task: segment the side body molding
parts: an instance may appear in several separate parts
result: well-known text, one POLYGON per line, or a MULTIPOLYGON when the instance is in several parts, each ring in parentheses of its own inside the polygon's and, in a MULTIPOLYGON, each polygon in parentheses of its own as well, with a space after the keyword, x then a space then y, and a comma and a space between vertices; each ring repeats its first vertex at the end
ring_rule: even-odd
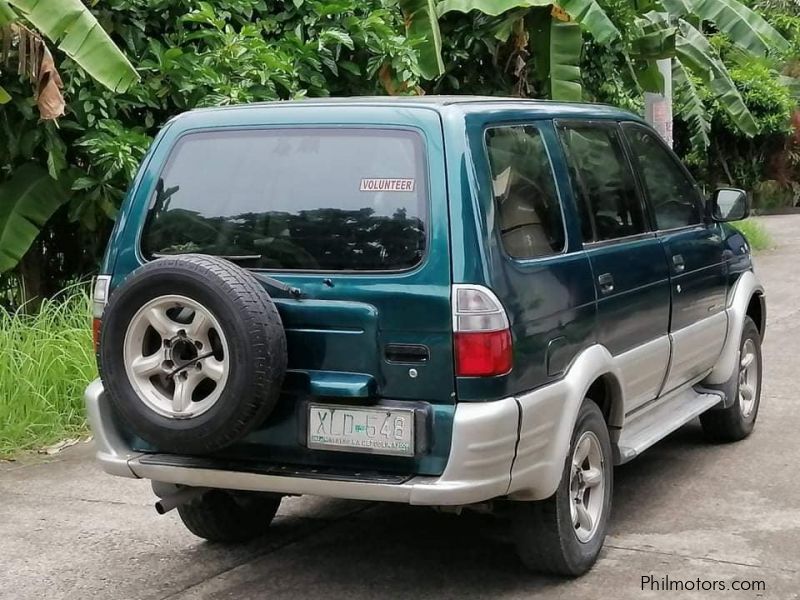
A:
POLYGON ((570 440, 580 406, 591 384, 598 378, 605 375, 611 375, 616 387, 612 392, 612 425, 616 414, 624 414, 624 404, 623 391, 620 383, 623 379, 620 367, 605 347, 595 344, 580 353, 562 380, 516 397, 520 410, 520 433, 516 456, 512 465, 509 495, 514 500, 539 500, 551 496, 557 489, 569 449, 570 440))
POLYGON ((764 288, 752 271, 747 271, 740 276, 730 293, 727 306, 728 320, 726 339, 722 352, 718 361, 711 372, 702 383, 709 385, 722 385, 729 381, 737 368, 740 341, 745 317, 749 303, 754 295, 764 295, 764 288))

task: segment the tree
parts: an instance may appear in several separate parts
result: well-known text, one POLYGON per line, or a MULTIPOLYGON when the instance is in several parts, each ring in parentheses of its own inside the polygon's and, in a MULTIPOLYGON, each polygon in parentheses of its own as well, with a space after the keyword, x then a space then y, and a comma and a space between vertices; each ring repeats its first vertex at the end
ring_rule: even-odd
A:
MULTIPOLYGON (((35 82, 35 92, 41 118, 52 121, 64 113, 64 102, 61 93, 61 80, 51 53, 38 31, 51 41, 94 79, 114 92, 123 92, 139 79, 137 72, 100 26, 90 11, 78 0, 0 0, 0 23, 3 40, 2 58, 7 65, 13 52, 17 60, 19 74, 35 82)), ((68 198, 69 179, 59 177, 60 166, 56 150, 59 140, 52 125, 43 125, 45 142, 48 146, 48 170, 31 161, 16 165, 4 183, 0 184, 0 273, 13 268, 27 251, 43 226, 68 198)), ((7 104, 12 101, 12 96, 5 87, 0 87, 0 103, 7 104)))
MULTIPOLYGON (((709 103, 698 93, 695 82, 699 81, 712 92, 712 100, 720 105, 737 128, 747 136, 758 134, 758 127, 735 85, 726 66, 701 29, 704 21, 710 23, 744 51, 760 56, 780 54, 788 50, 788 42, 761 16, 737 0, 639 0, 627 23, 615 23, 610 12, 595 0, 560 0, 554 4, 551 0, 442 0, 434 6, 441 21, 453 13, 477 12, 497 19, 492 22, 493 35, 498 41, 509 42, 519 50, 517 72, 526 72, 528 68, 527 53, 532 50, 534 76, 545 96, 559 100, 579 100, 583 99, 581 63, 585 32, 598 46, 610 46, 622 56, 630 85, 642 91, 663 91, 663 81, 655 65, 657 59, 672 58, 674 63, 674 83, 677 96, 688 110, 693 139, 701 146, 709 144, 709 103)), ((440 36, 439 22, 426 19, 407 25, 432 52, 440 36)))

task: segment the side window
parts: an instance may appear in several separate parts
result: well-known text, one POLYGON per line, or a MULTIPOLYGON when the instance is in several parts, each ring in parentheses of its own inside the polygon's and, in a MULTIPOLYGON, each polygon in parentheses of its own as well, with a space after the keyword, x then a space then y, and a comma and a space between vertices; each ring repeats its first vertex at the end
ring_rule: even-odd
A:
POLYGON ((620 138, 616 128, 590 124, 570 124, 559 126, 559 131, 569 167, 571 179, 576 197, 584 242, 608 240, 639 234, 646 231, 645 220, 634 179, 624 154, 620 138))
POLYGON ((624 130, 634 157, 641 180, 655 216, 657 228, 663 230, 697 224, 702 221, 701 200, 697 188, 681 167, 676 159, 663 145, 653 132, 636 125, 623 125, 624 130))
POLYGON ((486 145, 498 218, 498 225, 502 243, 507 253, 514 258, 531 258, 561 253, 565 246, 565 232, 561 208, 548 155, 539 131, 533 126, 503 126, 488 129, 486 133, 486 145))

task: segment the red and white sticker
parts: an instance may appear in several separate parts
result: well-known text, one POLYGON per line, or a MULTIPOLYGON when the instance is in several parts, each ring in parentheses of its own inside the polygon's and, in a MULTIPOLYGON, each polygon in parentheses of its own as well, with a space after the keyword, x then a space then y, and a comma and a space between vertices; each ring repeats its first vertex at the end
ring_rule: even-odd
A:
POLYGON ((361 192, 413 192, 415 188, 415 179, 411 178, 362 178, 359 188, 361 192))

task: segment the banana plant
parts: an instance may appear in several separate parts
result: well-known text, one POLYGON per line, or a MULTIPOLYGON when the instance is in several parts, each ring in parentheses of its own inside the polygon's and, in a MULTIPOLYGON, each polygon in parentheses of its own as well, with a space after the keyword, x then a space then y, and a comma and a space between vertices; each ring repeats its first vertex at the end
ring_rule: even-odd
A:
POLYGON ((27 163, 14 170, 12 177, 0 185, 0 272, 4 272, 16 266, 38 235, 42 226, 67 199, 67 195, 60 183, 51 178, 47 170, 33 163, 27 163))
MULTIPOLYGON (((94 79, 112 91, 123 92, 139 79, 137 72, 125 56, 102 28, 90 11, 80 0, 0 0, 0 27, 4 28, 6 35, 15 33, 13 26, 23 20, 31 25, 43 35, 58 46, 62 51, 79 65, 94 79)), ((22 47, 23 53, 28 50, 22 47)))
MULTIPOLYGON (((744 50, 759 55, 785 52, 790 44, 759 15, 737 0, 639 0, 636 4, 640 12, 632 32, 623 36, 596 0, 441 0, 435 7, 440 18, 454 11, 466 13, 475 10, 491 16, 509 15, 509 19, 530 24, 528 33, 537 74, 547 82, 545 88, 550 98, 560 100, 580 100, 582 95, 580 65, 582 41, 576 34, 578 26, 600 44, 619 43, 636 80, 644 91, 663 91, 663 81, 655 65, 657 59, 672 58, 674 84, 678 108, 686 112, 694 143, 707 147, 709 122, 706 109, 692 81, 692 77, 699 79, 710 89, 715 99, 742 132, 750 136, 757 134, 757 126, 719 55, 700 30, 701 22, 707 21, 729 36, 732 42, 744 50), (569 15, 566 22, 561 14, 569 15)), ((439 39, 438 22, 429 21, 416 29, 417 35, 426 39, 439 39)), ((498 29, 498 38, 507 37, 518 28, 510 23, 503 23, 498 29)), ((443 74, 441 69, 434 76, 443 74)))

